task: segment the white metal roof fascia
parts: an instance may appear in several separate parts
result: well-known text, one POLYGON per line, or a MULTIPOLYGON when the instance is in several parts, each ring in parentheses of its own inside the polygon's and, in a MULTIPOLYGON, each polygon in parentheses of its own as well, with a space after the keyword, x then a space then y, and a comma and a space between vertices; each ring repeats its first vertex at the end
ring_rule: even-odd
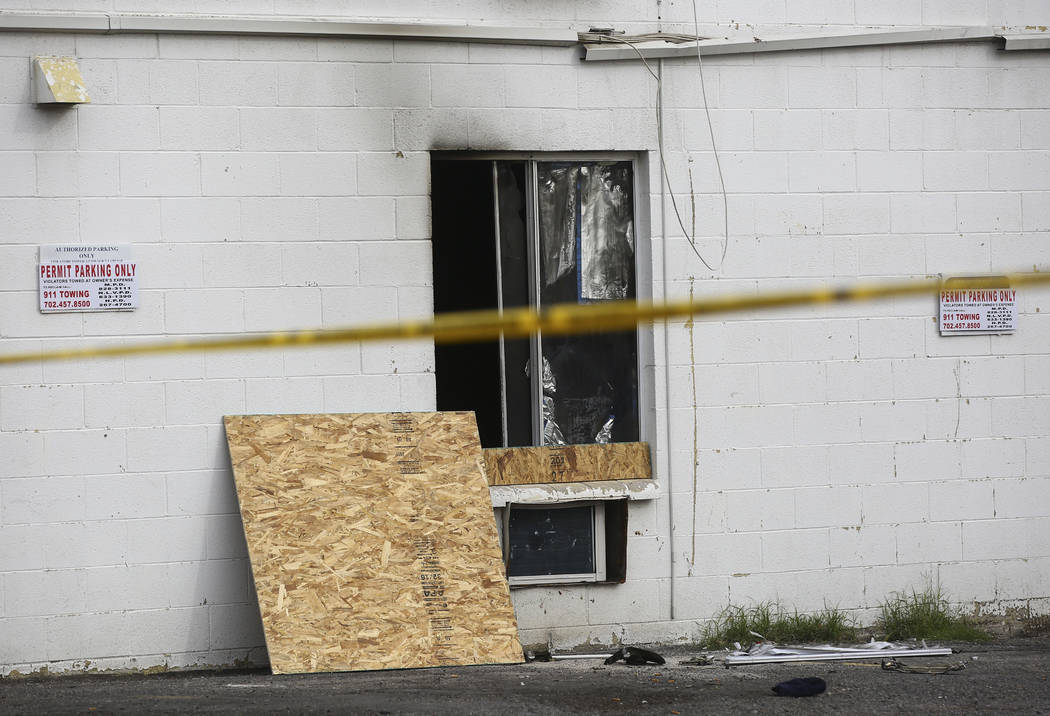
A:
POLYGON ((1028 33, 1024 34, 1004 34, 1002 36, 1005 41, 1005 50, 1010 51, 1033 50, 1045 50, 1050 49, 1050 33, 1037 34, 1033 33, 1028 33))
POLYGON ((578 482, 489 486, 490 494, 493 507, 503 507, 509 504, 551 504, 582 500, 612 500, 617 499, 640 500, 650 500, 658 497, 659 491, 657 483, 651 479, 628 479, 578 482))
MULTIPOLYGON (((880 30, 834 35, 811 35, 748 40, 734 39, 702 40, 699 45, 701 55, 718 55, 789 51, 900 44, 915 44, 960 41, 993 40, 999 37, 992 27, 978 26, 951 27, 898 30, 880 30)), ((672 44, 660 41, 634 44, 633 48, 621 42, 587 43, 584 59, 589 61, 636 60, 640 54, 647 59, 696 57, 697 45, 691 42, 672 44)))
POLYGON ((134 33, 167 33, 280 36, 312 36, 408 39, 558 46, 578 45, 577 31, 566 28, 505 27, 481 25, 450 25, 419 23, 390 23, 299 18, 198 17, 159 15, 22 13, 0 13, 0 31, 41 31, 86 32, 113 34, 134 33))
POLYGON ((0 11, 0 30, 9 31, 48 31, 71 32, 108 32, 110 28, 110 22, 108 17, 104 15, 97 15, 35 13, 31 14, 6 12, 0 11))

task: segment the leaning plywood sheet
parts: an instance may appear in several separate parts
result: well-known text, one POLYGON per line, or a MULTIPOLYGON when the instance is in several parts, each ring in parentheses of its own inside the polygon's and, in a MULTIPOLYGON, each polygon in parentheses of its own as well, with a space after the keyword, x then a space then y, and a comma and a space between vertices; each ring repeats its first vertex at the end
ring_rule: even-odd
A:
POLYGON ((489 485, 502 485, 577 482, 603 480, 619 480, 651 477, 649 446, 644 442, 487 449, 483 450, 489 485))
POLYGON ((472 413, 400 413, 388 414, 227 416, 225 427, 270 660, 275 674, 522 662, 522 655, 484 473, 476 424, 472 413))

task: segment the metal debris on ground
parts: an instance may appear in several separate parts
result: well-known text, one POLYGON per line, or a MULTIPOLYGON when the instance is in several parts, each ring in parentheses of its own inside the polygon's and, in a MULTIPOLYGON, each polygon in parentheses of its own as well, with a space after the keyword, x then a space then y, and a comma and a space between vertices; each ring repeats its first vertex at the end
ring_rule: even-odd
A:
POLYGON ((692 658, 681 662, 682 665, 697 666, 707 666, 715 664, 716 660, 711 655, 705 654, 700 654, 692 658))
POLYGON ((924 674, 944 674, 962 670, 966 668, 966 664, 963 662, 930 664, 918 665, 902 664, 895 659, 883 660, 881 666, 883 670, 905 673, 924 674))
POLYGON ((813 647, 797 647, 779 646, 768 642, 755 644, 746 651, 739 649, 727 655, 724 660, 725 666, 748 664, 842 660, 861 658, 905 657, 922 656, 950 656, 953 651, 949 648, 929 647, 913 648, 903 647, 893 643, 872 641, 865 645, 852 647, 835 647, 828 645, 813 647))
POLYGON ((589 653, 585 654, 567 654, 553 655, 552 660, 565 660, 588 659, 598 659, 611 658, 609 654, 605 653, 589 653))
POLYGON ((533 646, 528 648, 524 652, 526 662, 547 662, 565 660, 594 659, 606 659, 612 657, 608 652, 596 653, 587 653, 553 654, 549 647, 533 646))
POLYGON ((606 659, 604 663, 608 665, 615 663, 622 660, 629 665, 640 665, 650 663, 661 665, 666 663, 664 658, 655 652, 638 647, 628 646, 620 649, 606 659))
POLYGON ((549 662, 552 660, 549 648, 541 647, 535 648, 527 648, 523 650, 524 656, 526 662, 532 662, 536 661, 543 662, 549 662))

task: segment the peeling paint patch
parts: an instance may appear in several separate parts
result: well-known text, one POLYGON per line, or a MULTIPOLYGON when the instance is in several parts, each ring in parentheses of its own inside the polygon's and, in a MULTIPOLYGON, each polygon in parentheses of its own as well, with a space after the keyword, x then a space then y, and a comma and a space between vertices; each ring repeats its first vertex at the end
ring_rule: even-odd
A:
POLYGON ((610 500, 614 499, 645 500, 655 499, 658 495, 658 485, 651 479, 630 479, 626 480, 611 480, 569 483, 550 483, 527 485, 506 485, 489 487, 493 507, 504 507, 507 503, 520 504, 541 504, 567 502, 585 499, 610 500))

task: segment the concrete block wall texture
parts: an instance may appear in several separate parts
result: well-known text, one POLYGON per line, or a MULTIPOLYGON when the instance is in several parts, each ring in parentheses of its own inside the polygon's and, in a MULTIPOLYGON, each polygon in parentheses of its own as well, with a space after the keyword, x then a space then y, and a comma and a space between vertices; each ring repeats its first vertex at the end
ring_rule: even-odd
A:
MULTIPOLYGON (((391 65, 392 42, 380 53, 358 51, 364 62, 320 61, 314 40, 303 63, 299 39, 276 40, 266 46, 220 37, 201 53, 152 35, 118 38, 4 34, 0 44, 7 93, 29 55, 58 51, 78 56, 93 88, 94 104, 54 111, 34 107, 24 92, 3 96, 2 257, 31 270, 36 245, 55 243, 133 243, 143 275, 141 307, 132 314, 41 315, 34 309, 36 288, 23 270, 4 271, 0 328, 5 352, 176 335, 203 336, 425 316, 432 311, 428 218, 428 164, 425 152, 394 153, 393 106, 357 107, 356 91, 374 91, 367 78, 391 65)), ((0 554, 3 669, 177 666, 266 660, 221 424, 221 415, 249 412, 340 412, 433 409, 433 349, 428 343, 390 346, 346 346, 290 352, 243 352, 6 368, 0 381, 0 554)), ((421 65, 425 91, 429 99, 429 68, 421 65)))
MULTIPOLYGON (((713 57, 704 64, 716 140, 725 173, 730 233, 725 265, 706 271, 661 197, 651 79, 637 63, 579 63, 578 49, 332 39, 4 34, 0 43, 0 216, 0 335, 4 351, 353 323, 427 315, 431 310, 429 151, 635 151, 650 181, 642 205, 651 225, 652 293, 658 298, 886 278, 1028 269, 1050 263, 1048 58, 1041 53, 1002 53, 983 43, 713 57), (80 242, 132 243, 142 266, 141 307, 133 313, 39 315, 33 271, 39 244, 80 242), (77 55, 95 101, 73 109, 42 109, 28 103, 26 58, 36 53, 77 55)), ((925 297, 673 323, 652 329, 657 349, 650 431, 662 496, 630 505, 627 585, 514 590, 523 639, 574 643, 688 638, 725 604, 776 599, 803 610, 834 604, 866 617, 889 592, 936 582, 962 604, 1048 606, 1047 571, 1025 567, 1050 560, 1050 518, 1042 506, 1050 486, 1050 363, 1045 291, 1022 291, 1018 332, 1013 336, 940 337, 934 300, 925 297)), ((422 410, 434 408, 433 346, 419 343, 174 356, 0 367, 0 632, 0 669, 215 665, 266 659, 220 421, 223 413, 422 410)), ((693 62, 664 62, 668 184, 691 231, 695 201, 696 247, 717 258, 724 215, 693 62)), ((775 26, 1033 22, 1031 3, 966 2, 964 19, 946 20, 944 3, 916 1, 874 11, 864 3, 768 1, 700 4, 703 21, 775 26)), ((581 11, 545 3, 492 7, 507 24, 572 24, 607 19, 642 30, 661 22, 690 23, 692 8, 640 2, 591 5, 581 11)), ((343 3, 246 0, 233 7, 199 0, 191 11, 344 15, 343 3)), ((445 17, 445 4, 365 5, 361 14, 445 17)), ((92 11, 162 12, 154 3, 99 0, 92 11)), ((7 2, 8 9, 38 10, 41 3, 7 2)))
MULTIPOLYGON (((1011 572, 1047 538, 1039 516, 1007 511, 1008 495, 1046 490, 1047 476, 1027 459, 1038 447, 1050 403, 1026 362, 1042 364, 1049 324, 1041 316, 1047 293, 1037 289, 1022 298, 1018 332, 1011 336, 948 338, 937 334, 935 298, 912 298, 869 305, 798 309, 728 321, 707 318, 673 332, 668 371, 674 384, 687 387, 670 404, 672 472, 696 477, 701 503, 712 489, 724 495, 724 532, 696 539, 737 541, 716 550, 732 556, 730 565, 676 539, 679 562, 692 575, 719 579, 718 592, 736 603, 776 599, 807 610, 830 604, 868 615, 889 592, 937 584, 966 607, 993 610, 1013 603, 1011 572), (752 474, 728 485, 721 473, 730 460, 752 474), (695 433, 697 453, 684 449, 695 433)), ((754 55, 749 65, 705 61, 706 72, 719 78, 718 101, 742 105, 745 87, 761 88, 752 125, 724 121, 719 145, 732 146, 725 181, 736 209, 725 266, 713 274, 697 264, 678 224, 668 222, 669 295, 686 296, 704 281, 742 292, 795 284, 799 275, 832 283, 846 279, 969 274, 1045 267, 1048 253, 1039 244, 1050 226, 1034 217, 1024 221, 1026 193, 1048 198, 1041 150, 1025 146, 1022 125, 1040 120, 1046 110, 1034 83, 1050 79, 1045 57, 1008 58, 985 45, 961 44, 939 47, 869 49, 858 55, 837 51, 777 58, 754 55), (733 173, 746 164, 765 169, 748 180, 733 173)), ((669 144, 683 156, 670 185, 689 186, 688 163, 711 162, 710 154, 671 133, 669 144)), ((1046 580, 1032 575, 1040 585, 1026 595, 1032 608, 1045 609, 1046 580)), ((717 239, 705 236, 697 245, 717 259, 717 239)), ((700 232, 718 231, 722 224, 709 221, 700 232)), ((691 508, 693 493, 674 493, 691 508)))

